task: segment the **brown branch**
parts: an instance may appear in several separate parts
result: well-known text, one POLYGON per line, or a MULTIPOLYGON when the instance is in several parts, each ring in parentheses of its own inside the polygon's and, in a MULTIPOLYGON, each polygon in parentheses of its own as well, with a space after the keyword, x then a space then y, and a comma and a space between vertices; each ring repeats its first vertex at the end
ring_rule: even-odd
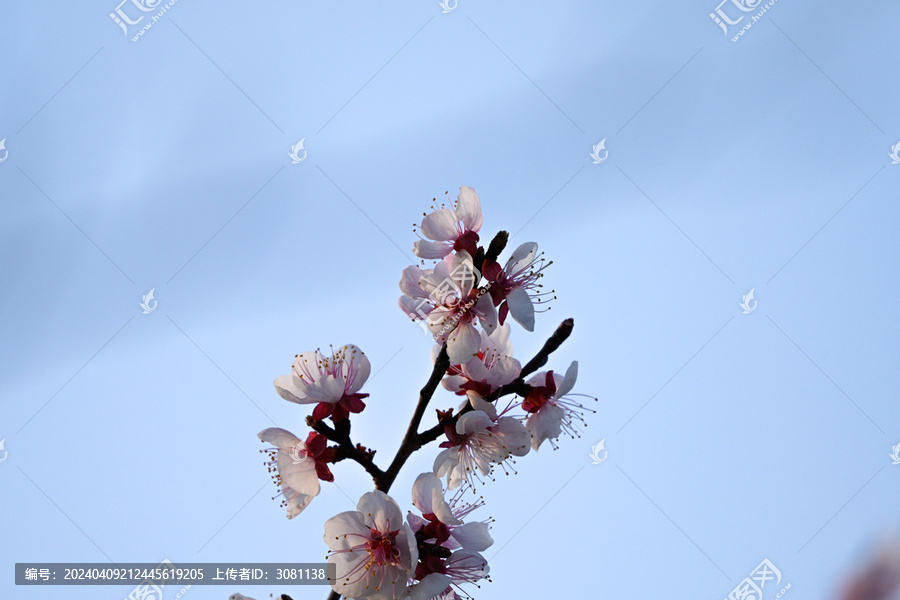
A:
POLYGON ((335 462, 347 459, 353 460, 362 466, 373 478, 377 486, 378 481, 384 476, 384 472, 374 464, 373 457, 375 452, 353 444, 349 435, 349 431, 344 432, 333 429, 326 423, 308 416, 307 423, 311 428, 339 446, 335 462))
MULTIPOLYGON (((372 460, 373 453, 358 445, 353 446, 348 430, 336 431, 323 422, 307 417, 307 423, 313 429, 339 445, 338 461, 348 458, 360 464, 373 478, 376 489, 387 493, 404 465, 413 452, 438 438, 444 431, 444 424, 454 424, 460 415, 472 410, 469 404, 455 416, 448 412, 444 418, 439 410, 439 423, 426 431, 418 433, 422 418, 437 387, 450 365, 446 343, 442 347, 428 381, 420 391, 419 400, 403 440, 392 462, 386 471, 380 470, 372 460)), ((517 379, 493 392, 486 400, 493 401, 502 396, 514 393, 525 396, 532 387, 525 383, 525 378, 547 363, 550 355, 571 335, 575 321, 570 318, 562 322, 540 350, 522 369, 517 379)), ((508 232, 500 231, 491 243, 486 257, 495 260, 508 242, 508 232)), ((327 600, 340 600, 342 595, 332 589, 327 600)))
POLYGON ((419 400, 407 431, 393 461, 381 478, 376 478, 376 489, 387 493, 403 465, 412 453, 420 447, 418 440, 418 429, 427 407, 437 387, 450 365, 450 361, 447 352, 446 342, 436 359, 432 373, 427 383, 420 391, 419 400))
POLYGON ((541 350, 522 369, 519 379, 523 379, 537 370, 546 364, 550 355, 563 344, 571 334, 574 326, 574 321, 571 317, 563 321, 549 339, 545 343, 541 350))

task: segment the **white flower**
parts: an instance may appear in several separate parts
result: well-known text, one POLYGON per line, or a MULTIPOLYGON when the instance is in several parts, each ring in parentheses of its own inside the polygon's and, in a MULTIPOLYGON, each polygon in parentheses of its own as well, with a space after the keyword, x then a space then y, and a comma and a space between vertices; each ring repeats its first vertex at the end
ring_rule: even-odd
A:
POLYGON ((371 367, 368 358, 356 345, 348 344, 332 352, 331 357, 325 357, 318 351, 303 352, 295 357, 290 374, 278 377, 274 382, 277 391, 284 399, 300 404, 317 404, 312 416, 319 420, 330 417, 336 421, 345 419, 349 413, 360 413, 366 405, 361 400, 369 395, 358 392, 369 376, 371 367))
POLYGON ((475 504, 462 503, 462 489, 447 502, 440 480, 431 473, 422 473, 415 481, 412 491, 413 502, 424 517, 408 514, 408 521, 421 548, 414 578, 420 581, 408 589, 412 600, 455 599, 459 597, 456 592, 461 584, 477 582, 488 575, 487 561, 478 553, 487 549, 493 542, 486 522, 463 523, 462 518, 484 504, 483 499, 475 504))
POLYGON ((295 461, 293 457, 298 454, 307 455, 307 444, 291 433, 281 428, 268 428, 257 434, 262 441, 273 444, 275 448, 263 451, 270 457, 267 463, 273 479, 279 487, 284 499, 281 504, 287 509, 287 517, 290 519, 300 514, 320 491, 320 485, 316 470, 316 460, 295 461))
POLYGON ((545 293, 540 291, 543 286, 537 282, 543 277, 543 270, 552 264, 552 261, 545 263, 538 251, 538 245, 533 242, 527 242, 520 245, 513 253, 505 267, 501 269, 497 262, 485 260, 482 268, 484 276, 490 283, 490 291, 494 304, 499 307, 499 322, 504 323, 508 313, 526 330, 533 331, 535 322, 535 305, 545 303, 553 292, 545 293))
POLYGON ((455 207, 451 210, 446 208, 438 209, 425 216, 420 227, 421 231, 430 241, 422 239, 415 242, 413 251, 418 257, 426 259, 442 259, 453 251, 464 250, 474 255, 479 238, 477 234, 483 222, 480 199, 473 187, 461 186, 455 207))
MULTIPOLYGON (((481 330, 481 346, 476 355, 463 364, 451 364, 442 383, 446 389, 459 395, 465 395, 472 391, 483 399, 501 387, 514 381, 521 373, 521 366, 518 360, 512 358, 512 345, 509 339, 510 327, 506 323, 490 334, 481 330)), ((435 360, 440 350, 440 346, 434 346, 431 359, 435 360)), ((473 403, 473 408, 480 408, 473 403)))
POLYGON ((476 355, 481 344, 481 335, 476 326, 479 321, 483 330, 489 333, 494 331, 498 326, 497 312, 487 290, 476 286, 481 277, 467 251, 461 251, 447 256, 432 269, 422 270, 415 267, 406 267, 400 282, 400 287, 404 294, 399 303, 402 310, 415 320, 423 319, 439 344, 447 343, 449 359, 458 365, 466 362, 476 355), (416 283, 412 282, 415 276, 420 277, 416 283))
POLYGON ((462 415, 458 419, 455 428, 448 427, 444 430, 449 440, 440 445, 445 448, 437 457, 434 464, 434 474, 439 477, 446 475, 449 489, 454 489, 465 483, 472 485, 475 479, 481 480, 475 468, 487 477, 491 472, 493 463, 502 464, 513 456, 525 456, 529 450, 530 435, 519 420, 511 417, 500 417, 496 422, 483 410, 473 410, 462 415))
POLYGON ((554 446, 554 441, 563 431, 572 437, 579 437, 576 421, 584 422, 582 411, 593 411, 567 397, 573 388, 577 378, 578 362, 573 360, 564 377, 551 371, 537 373, 526 382, 532 388, 522 402, 523 409, 530 414, 525 425, 532 437, 532 449, 537 450, 544 441, 549 439, 554 446))
POLYGON ((404 521, 399 507, 395 501, 381 491, 365 493, 358 502, 357 511, 347 511, 334 516, 325 523, 325 540, 330 549, 328 563, 336 565, 336 580, 332 587, 334 591, 348 598, 379 600, 391 600, 406 596, 408 581, 413 577, 418 555, 415 538, 408 525, 404 521))
POLYGON ((413 531, 418 533, 422 540, 452 550, 461 548, 476 551, 483 551, 492 545, 493 540, 489 534, 487 522, 475 522, 463 523, 462 518, 474 509, 477 505, 462 505, 459 493, 447 503, 440 479, 431 473, 421 473, 412 487, 412 498, 414 506, 420 511, 422 517, 410 513, 407 518, 409 524, 413 531))
POLYGON ((487 577, 489 573, 487 562, 479 552, 463 549, 455 552, 448 558, 433 566, 436 570, 426 575, 416 584, 409 589, 410 600, 456 600, 460 597, 456 590, 462 591, 459 586, 465 583, 474 583, 487 577))

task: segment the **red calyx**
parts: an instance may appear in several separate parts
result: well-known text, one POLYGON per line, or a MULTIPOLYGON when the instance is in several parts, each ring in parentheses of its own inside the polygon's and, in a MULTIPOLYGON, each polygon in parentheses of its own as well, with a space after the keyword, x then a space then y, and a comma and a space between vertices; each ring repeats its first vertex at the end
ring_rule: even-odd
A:
POLYGON ((547 372, 545 380, 545 385, 541 386, 533 386, 523 401, 522 406, 525 411, 530 413, 537 412, 549 399, 555 395, 556 391, 556 387, 553 370, 547 372))
POLYGON ((334 462, 336 455, 336 446, 327 447, 328 438, 324 435, 313 431, 308 436, 306 443, 308 457, 314 460, 316 472, 319 479, 330 482, 334 482, 334 477, 327 464, 334 462))
POLYGON ((467 231, 458 237, 454 243, 453 249, 457 252, 461 250, 466 251, 471 257, 475 257, 478 251, 477 244, 479 240, 479 237, 477 233, 473 231, 467 231))
POLYGON ((444 449, 461 445, 465 441, 465 436, 457 433, 455 426, 455 424, 445 424, 443 426, 444 432, 448 439, 448 441, 443 442, 438 446, 444 449))
POLYGON ((420 553, 420 560, 416 567, 415 574, 416 579, 421 580, 430 573, 442 573, 444 570, 444 560, 438 557, 431 555, 426 555, 422 556, 420 553))
POLYGON ((442 544, 450 538, 450 530, 448 526, 440 521, 433 513, 429 513, 422 516, 429 522, 421 528, 423 540, 435 539, 437 544, 442 544))
POLYGON ((362 399, 366 398, 370 395, 366 393, 356 393, 343 396, 339 402, 335 403, 322 402, 316 405, 312 415, 315 420, 323 420, 328 417, 335 423, 348 419, 350 413, 360 413, 366 406, 362 399))

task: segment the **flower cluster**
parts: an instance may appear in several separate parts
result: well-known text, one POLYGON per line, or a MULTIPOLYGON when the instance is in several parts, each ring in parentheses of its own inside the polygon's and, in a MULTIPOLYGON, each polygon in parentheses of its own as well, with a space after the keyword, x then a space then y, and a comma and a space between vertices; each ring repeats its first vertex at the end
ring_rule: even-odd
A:
POLYGON ((346 345, 333 352, 331 358, 323 356, 319 350, 307 352, 297 355, 293 363, 291 373, 277 378, 274 383, 277 391, 286 400, 300 404, 317 404, 312 415, 316 419, 330 418, 335 422, 346 420, 350 413, 360 413, 365 407, 363 400, 368 394, 358 393, 370 374, 370 363, 362 351, 354 345, 346 345))
POLYGON ((351 441, 351 420, 365 409, 368 394, 360 392, 370 373, 370 362, 358 347, 346 344, 326 356, 318 350, 296 355, 290 373, 274 380, 277 394, 292 403, 313 405, 306 423, 312 428, 305 441, 281 428, 268 428, 258 436, 269 445, 266 464, 279 488, 289 519, 303 511, 320 491, 320 481, 334 482, 331 464, 350 458, 373 476, 376 489, 361 496, 356 510, 339 513, 325 523, 325 539, 335 574, 331 584, 336 594, 355 599, 388 600, 398 598, 453 600, 470 597, 464 586, 488 579, 489 567, 482 554, 492 543, 488 521, 469 521, 468 516, 485 501, 465 501, 476 485, 492 479, 495 468, 514 472, 513 462, 548 442, 554 447, 562 434, 577 438, 587 410, 573 395, 579 364, 573 361, 562 376, 552 370, 534 372, 571 332, 572 320, 564 321, 538 355, 524 366, 513 355, 510 318, 528 332, 535 330, 535 315, 553 292, 543 293, 540 281, 551 262, 543 260, 534 241, 519 245, 501 267, 500 257, 509 235, 500 231, 486 249, 479 244, 483 218, 480 199, 474 189, 463 186, 456 201, 424 215, 413 250, 423 263, 405 268, 400 279, 400 307, 406 315, 423 324, 437 344, 432 348, 433 374, 420 396, 407 432, 390 467, 383 471, 373 461, 375 452, 351 441), (404 519, 399 504, 387 493, 407 458, 433 441, 440 441, 431 472, 420 474, 412 487, 412 504, 419 512, 404 519), (455 409, 437 410, 438 420, 429 430, 418 430, 438 382, 460 403, 455 409))
POLYGON ((388 495, 379 491, 364 494, 355 511, 342 512, 326 522, 324 540, 330 548, 328 562, 335 567, 334 591, 347 597, 383 600, 405 597, 421 600, 459 598, 457 592, 462 592, 461 584, 475 583, 488 577, 487 562, 480 553, 493 544, 486 521, 464 523, 462 519, 480 505, 461 503, 459 494, 447 502, 439 480, 432 473, 423 473, 416 480, 412 490, 412 502, 422 516, 410 513, 404 523, 398 504, 388 495))
POLYGON ((455 363, 464 363, 477 352, 481 340, 475 324, 491 335, 510 315, 528 331, 533 331, 535 322, 535 306, 546 302, 548 294, 543 293, 539 281, 550 264, 542 259, 536 243, 528 242, 519 246, 502 268, 496 258, 477 245, 483 220, 480 200, 474 189, 463 185, 453 208, 439 208, 424 217, 419 230, 429 239, 420 239, 414 246, 414 253, 421 258, 439 260, 433 268, 407 267, 401 277, 400 288, 403 295, 399 301, 400 309, 414 320, 423 321, 439 343, 447 342, 448 354, 455 363))

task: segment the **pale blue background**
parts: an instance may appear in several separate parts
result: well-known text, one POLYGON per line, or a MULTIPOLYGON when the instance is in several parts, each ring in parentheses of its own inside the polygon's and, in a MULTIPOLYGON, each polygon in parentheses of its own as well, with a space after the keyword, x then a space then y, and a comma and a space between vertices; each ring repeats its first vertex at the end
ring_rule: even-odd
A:
MULTIPOLYGON (((530 335, 516 327, 512 337, 524 363, 565 316, 576 318, 574 337, 552 358, 555 369, 580 360, 578 390, 601 398, 585 437, 519 460, 519 473, 482 489, 493 517, 492 582, 475 595, 481 598, 722 598, 765 557, 793 584, 787 598, 823 598, 897 522, 900 470, 887 456, 900 439, 897 295, 900 168, 886 156, 900 136, 897 46, 900 4, 886 0, 861 3, 781 0, 736 44, 708 19, 715 1, 461 2, 446 15, 435 2, 218 2, 181 0, 135 44, 107 16, 115 1, 4 3, 0 10, 0 131, 10 155, 0 167, 2 250, 0 431, 10 455, 1 465, 2 597, 117 600, 131 588, 13 588, 16 561, 315 561, 325 558, 321 524, 372 487, 362 470, 346 462, 303 516, 289 522, 273 500, 255 433, 273 423, 303 434, 305 411, 278 398, 271 383, 300 351, 352 342, 362 347, 373 363, 369 408, 354 423, 354 439, 378 450, 377 463, 387 465, 429 370, 429 340, 396 309, 400 269, 411 262, 412 227, 436 196, 471 184, 483 199, 486 238, 505 227, 517 243, 534 239, 554 262, 544 281, 560 296, 530 335), (610 459, 592 466, 589 447, 605 437, 610 459), (607 137, 608 161, 591 165, 590 146, 607 137), (287 151, 304 136, 309 157, 292 166, 287 151), (137 303, 154 286, 159 308, 144 316, 137 303), (737 304, 754 287, 759 308, 745 316, 737 304)), ((324 600, 325 588, 194 587, 185 598, 223 599, 237 590, 261 600, 271 591, 324 600)), ((407 465, 392 492, 406 511, 411 481, 434 460, 434 444, 407 465)), ((442 394, 435 407, 456 403, 442 394)))

